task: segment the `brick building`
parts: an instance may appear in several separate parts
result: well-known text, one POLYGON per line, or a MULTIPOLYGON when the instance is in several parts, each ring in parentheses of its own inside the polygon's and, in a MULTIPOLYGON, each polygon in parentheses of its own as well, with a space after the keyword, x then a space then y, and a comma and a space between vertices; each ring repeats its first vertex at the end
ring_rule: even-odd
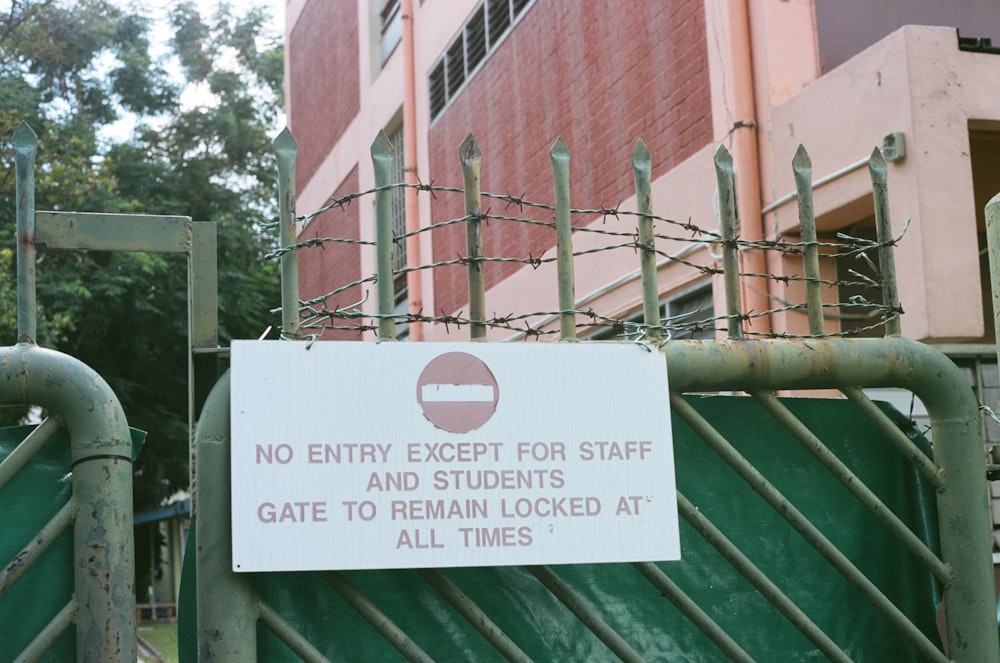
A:
MULTIPOLYGON (((891 2, 887 0, 412 0, 412 52, 402 37, 407 20, 400 0, 288 0, 286 7, 286 94, 290 127, 299 141, 298 212, 310 213, 332 197, 370 188, 374 181, 368 147, 383 129, 401 150, 409 135, 412 147, 397 167, 412 166, 420 180, 461 187, 458 146, 468 132, 475 134, 483 153, 482 189, 552 202, 548 149, 559 135, 570 148, 573 205, 635 207, 629 154, 640 137, 653 153, 653 204, 655 213, 715 230, 713 152, 724 143, 734 156, 741 232, 744 238, 794 238, 798 220, 790 162, 798 144, 805 145, 813 160, 817 224, 822 233, 872 234, 874 222, 866 160, 875 145, 906 149, 889 166, 891 211, 897 236, 910 219, 905 239, 896 250, 904 335, 938 345, 966 368, 984 403, 996 406, 999 394, 982 207, 1000 188, 999 50, 982 37, 1000 39, 1000 17, 992 0, 891 2), (404 103, 412 79, 413 101, 404 103)), ((626 318, 641 309, 636 258, 624 252, 581 258, 576 263, 578 305, 626 318)), ((555 280, 549 269, 507 265, 486 272, 489 311, 550 311, 556 307, 555 280)), ((374 256, 356 246, 302 254, 301 297, 315 296, 375 272, 374 256)), ((664 313, 722 310, 722 284, 683 264, 663 260, 658 273, 664 313)), ((404 292, 399 306, 452 315, 467 306, 464 277, 458 268, 427 271, 404 292)), ((312 221, 301 236, 373 238, 373 206, 367 199, 312 221)), ((486 233, 487 255, 537 256, 553 248, 553 234, 498 225, 486 233)), ((456 227, 422 237, 397 259, 425 263, 464 253, 464 232, 456 227)), ((460 199, 420 195, 406 207, 410 222, 423 226, 462 215, 460 199)), ((773 284, 744 290, 745 308, 759 312, 803 297, 794 285, 773 284)), ((744 270, 797 274, 798 264, 746 252, 744 270)), ((707 247, 681 243, 657 247, 700 266, 718 261, 707 247)), ((762 331, 797 332, 807 328, 804 314, 789 313, 756 322, 762 331)), ((410 332, 426 340, 444 340, 449 330, 430 323, 410 332)), ((360 287, 342 295, 344 305, 366 299, 360 287)), ((831 316, 832 332, 854 323, 831 316)), ((535 326, 555 326, 558 321, 540 316, 535 326)), ((490 338, 507 339, 513 334, 497 329, 490 338)), ((374 296, 360 306, 373 312, 374 296)))

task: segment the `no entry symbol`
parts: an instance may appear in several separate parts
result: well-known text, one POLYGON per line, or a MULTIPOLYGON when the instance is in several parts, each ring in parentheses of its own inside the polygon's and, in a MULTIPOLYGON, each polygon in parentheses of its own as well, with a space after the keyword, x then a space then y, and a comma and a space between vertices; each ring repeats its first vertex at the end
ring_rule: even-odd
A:
POLYGON ((438 428, 452 433, 465 433, 479 428, 488 421, 495 411, 499 400, 499 390, 495 377, 487 365, 479 358, 464 352, 450 352, 438 356, 429 362, 420 374, 417 384, 417 399, 426 418, 438 428))

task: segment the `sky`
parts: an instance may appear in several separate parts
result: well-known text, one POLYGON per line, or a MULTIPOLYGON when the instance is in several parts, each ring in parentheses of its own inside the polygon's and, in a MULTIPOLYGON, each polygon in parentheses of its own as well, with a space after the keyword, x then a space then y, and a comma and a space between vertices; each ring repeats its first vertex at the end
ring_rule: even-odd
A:
MULTIPOLYGON (((122 7, 138 8, 155 21, 150 36, 155 55, 166 51, 166 43, 170 37, 168 18, 170 8, 176 4, 176 0, 146 0, 137 5, 140 0, 119 0, 122 7)), ((229 4, 238 13, 253 6, 262 6, 270 9, 273 23, 273 32, 282 37, 284 33, 284 16, 285 0, 229 0, 229 4)), ((126 116, 105 129, 102 133, 104 137, 115 142, 127 139, 135 124, 135 117, 126 116)), ((207 92, 194 88, 190 88, 181 95, 181 104, 194 106, 206 101, 207 92)), ((220 0, 194 0, 196 4, 205 16, 212 16, 220 0)), ((284 118, 276 118, 276 126, 284 124, 284 118)), ((181 76, 178 70, 177 77, 181 76)))

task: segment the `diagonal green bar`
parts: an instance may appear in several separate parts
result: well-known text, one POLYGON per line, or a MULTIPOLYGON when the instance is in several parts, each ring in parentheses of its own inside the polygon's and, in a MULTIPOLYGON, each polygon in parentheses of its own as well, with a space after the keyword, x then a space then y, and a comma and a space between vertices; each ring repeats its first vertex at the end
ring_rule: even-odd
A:
POLYGON ((627 663, 641 663, 645 660, 577 593, 568 586, 548 566, 527 566, 528 570, 620 659, 627 663))
POLYGON ((71 496, 67 502, 22 549, 0 572, 0 597, 2 597, 63 532, 69 528, 76 514, 77 501, 71 496))
POLYGON ((272 607, 262 600, 258 600, 257 606, 260 620, 300 658, 307 663, 329 663, 329 660, 292 626, 275 611, 272 607))
POLYGON ((33 663, 41 659, 48 650, 56 641, 75 621, 78 608, 75 599, 71 599, 22 652, 15 661, 15 663, 33 663))
POLYGON ((852 387, 845 387, 841 390, 855 406, 864 413, 899 451, 903 456, 917 468, 919 472, 939 490, 946 488, 945 480, 941 469, 920 449, 890 420, 883 413, 868 396, 863 393, 860 388, 852 387))
POLYGON ((929 660, 946 661, 936 646, 824 535, 792 504, 704 418, 676 393, 671 393, 670 401, 672 410, 676 413, 769 504, 849 582, 885 616, 914 646, 921 655, 929 660))
POLYGON ((808 450, 894 535, 903 543, 918 560, 928 567, 938 580, 944 584, 950 584, 953 578, 952 569, 940 560, 934 552, 922 541, 838 458, 829 449, 825 444, 783 404, 774 396, 767 392, 755 391, 750 394, 808 450))
POLYGON ((32 458, 61 426, 61 420, 55 416, 49 416, 40 425, 29 433, 0 464, 0 490, 4 487, 32 458))
POLYGON ((658 590, 677 607, 679 611, 707 637, 712 641, 729 660, 744 663, 753 663, 754 659, 692 599, 657 566, 649 562, 637 562, 632 565, 658 590))
POLYGON ((852 660, 760 569, 684 496, 678 490, 677 495, 679 512, 692 526, 792 624, 831 660, 845 662, 852 660))
POLYGON ((422 650, 416 643, 371 601, 357 590, 341 573, 334 571, 327 571, 318 573, 343 599, 367 621, 394 647, 408 660, 415 663, 433 663, 433 659, 422 650))
POLYGON ((938 351, 922 343, 896 336, 875 339, 811 339, 799 342, 784 340, 719 341, 711 342, 680 340, 661 346, 668 366, 686 365, 686 370, 671 370, 671 388, 679 392, 708 392, 725 390, 840 389, 849 394, 847 385, 906 388, 916 394, 927 407, 934 433, 934 460, 941 473, 931 464, 933 480, 938 487, 938 516, 941 533, 941 558, 954 569, 954 583, 944 586, 944 599, 947 606, 949 654, 961 663, 1000 660, 1000 644, 996 635, 996 600, 993 583, 992 546, 979 406, 966 380, 953 362, 938 351))
POLYGON ((455 608, 457 612, 473 626, 500 654, 513 663, 531 663, 532 659, 518 647, 516 643, 498 626, 492 621, 480 607, 453 583, 439 572, 431 569, 419 569, 419 574, 446 600, 455 608))

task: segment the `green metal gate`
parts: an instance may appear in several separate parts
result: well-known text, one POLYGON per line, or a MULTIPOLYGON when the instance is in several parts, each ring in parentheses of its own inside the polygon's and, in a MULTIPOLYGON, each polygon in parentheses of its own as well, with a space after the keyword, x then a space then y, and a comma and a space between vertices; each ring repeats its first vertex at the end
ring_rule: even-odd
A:
MULTIPOLYGON (((5 503, 5 547, 15 553, 0 574, 0 610, 4 616, 3 654, 19 661, 37 661, 75 623, 77 661, 127 661, 136 659, 132 477, 133 443, 120 403, 103 378, 74 358, 35 346, 34 215, 33 165, 36 144, 34 134, 24 124, 13 138, 18 178, 17 219, 18 251, 18 344, 0 349, 0 405, 40 406, 51 414, 0 462, 0 488, 7 487, 4 498, 14 491, 13 501, 5 503), (49 597, 53 603, 33 602, 31 596, 18 598, 17 581, 72 527, 72 595, 49 597), (36 457, 51 452, 61 429, 68 431, 70 455, 67 466, 56 463, 55 471, 70 472, 72 489, 68 494, 56 491, 51 504, 18 502, 17 475, 36 457), (25 541, 11 540, 21 529, 20 522, 40 515, 51 516, 38 532, 25 541), (37 635, 27 630, 39 616, 44 620, 37 635), (18 602, 31 607, 21 613, 18 602)), ((32 587, 58 588, 67 571, 49 565, 51 554, 42 562, 44 577, 32 587)), ((38 501, 56 486, 33 486, 29 495, 38 501)))
POLYGON ((29 429, 10 429, 0 434, 0 514, 4 523, 0 558, 10 561, 0 573, 0 618, 8 627, 0 641, 0 660, 66 660, 75 656, 77 661, 133 661, 136 656, 136 631, 132 488, 132 462, 143 435, 137 431, 130 433, 118 399, 101 377, 76 359, 35 345, 35 245, 42 244, 51 249, 112 250, 182 253, 188 257, 190 413, 197 411, 217 373, 218 336, 216 246, 216 224, 194 222, 186 217, 36 211, 34 205, 34 159, 38 138, 25 123, 12 136, 17 172, 18 302, 18 344, 0 350, 0 404, 42 407, 50 416, 20 442, 20 435, 29 429), (29 526, 40 519, 37 536, 29 526), (66 477, 72 477, 72 491, 66 490, 66 477), (75 646, 69 633, 76 624, 75 646))
MULTIPOLYGON (((279 660, 291 653, 305 660, 373 660, 394 650, 409 660, 717 660, 721 655, 734 660, 867 660, 1000 661, 993 589, 990 530, 978 403, 957 368, 936 350, 900 337, 886 198, 886 165, 876 151, 870 163, 879 240, 886 336, 880 339, 825 339, 808 157, 800 150, 796 162, 810 338, 747 339, 742 323, 732 162, 723 148, 716 154, 729 339, 710 341, 664 339, 657 298, 649 154, 640 143, 632 155, 638 202, 638 230, 631 246, 640 254, 645 318, 637 327, 648 350, 662 353, 670 374, 670 402, 678 438, 678 504, 684 522, 681 563, 652 564, 298 574, 235 574, 231 573, 228 375, 209 395, 196 436, 195 542, 189 542, 197 566, 185 573, 188 611, 182 606, 181 637, 187 660, 225 661, 279 660), (908 388, 925 402, 932 420, 933 452, 901 416, 869 400, 861 390, 874 387, 908 388), (778 399, 774 391, 839 390, 847 400, 778 399), (940 595, 948 618, 943 643, 933 622, 940 595), (746 420, 769 437, 764 445, 747 433, 746 420), (735 477, 720 484, 702 478, 724 470, 735 477), (745 392, 748 397, 700 397, 704 392, 745 392), (670 621, 678 615, 699 635, 689 635, 670 621), (787 628, 794 644, 777 646, 787 628), (662 597, 677 610, 667 615, 662 597)), ((378 335, 381 341, 394 341, 393 242, 391 227, 391 148, 383 135, 372 148, 376 176, 378 335)), ((486 339, 478 149, 470 136, 461 148, 465 179, 467 253, 456 261, 468 267, 470 290, 468 319, 472 340, 486 339)), ((567 148, 560 140, 552 150, 559 285, 560 339, 576 342, 576 317, 592 313, 574 308, 567 148)), ((283 336, 301 338, 293 211, 295 141, 286 131, 277 140, 282 221, 283 336)))

